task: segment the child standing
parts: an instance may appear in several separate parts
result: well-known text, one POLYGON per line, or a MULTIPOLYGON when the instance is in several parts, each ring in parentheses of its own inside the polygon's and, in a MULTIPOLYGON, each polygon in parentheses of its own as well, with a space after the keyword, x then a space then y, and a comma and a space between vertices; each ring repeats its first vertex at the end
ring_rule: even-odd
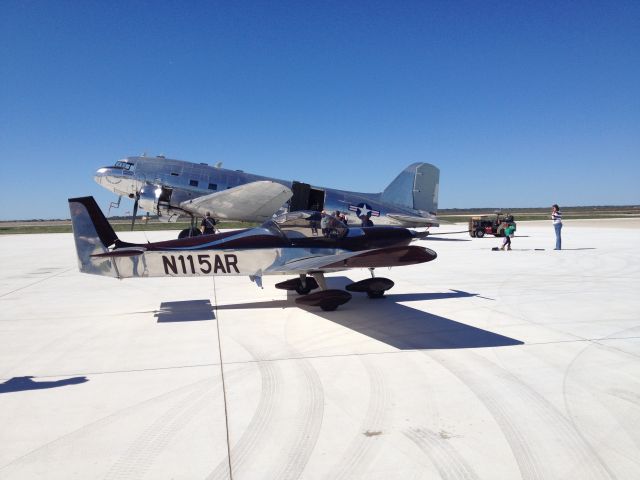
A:
POLYGON ((505 237, 503 243, 502 247, 499 249, 504 250, 506 246, 506 250, 511 250, 511 239, 513 236, 513 232, 515 231, 515 227, 513 224, 509 224, 504 230, 505 237))

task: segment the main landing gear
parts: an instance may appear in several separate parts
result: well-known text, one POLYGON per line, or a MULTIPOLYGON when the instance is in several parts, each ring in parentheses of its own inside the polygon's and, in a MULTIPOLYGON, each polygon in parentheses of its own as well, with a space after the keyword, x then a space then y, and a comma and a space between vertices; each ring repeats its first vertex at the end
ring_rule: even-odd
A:
MULTIPOLYGON (((346 303, 351 300, 352 296, 349 292, 338 289, 328 289, 323 272, 313 272, 310 277, 300 273, 299 277, 275 284, 276 288, 287 290, 294 290, 302 296, 295 299, 297 304, 311 306, 318 306, 325 311, 333 311, 339 306, 346 303), (321 291, 309 294, 310 291, 320 287, 321 291)), ((347 285, 345 289, 351 292, 366 292, 369 298, 382 298, 385 292, 394 286, 394 282, 387 278, 375 277, 373 273, 373 269, 370 269, 372 278, 367 279, 347 285)))
POLYGON ((200 235, 201 233, 199 229, 195 228, 187 228, 189 229, 185 229, 181 230, 178 236, 179 239, 190 237, 194 237, 200 235))
POLYGON ((180 239, 188 237, 193 237, 201 235, 201 231, 197 228, 196 223, 196 217, 192 216, 191 219, 191 224, 190 228, 185 229, 181 230, 178 236, 178 239, 180 239))
POLYGON ((298 278, 291 279, 283 282, 281 282, 275 285, 276 288, 286 290, 295 290, 298 294, 303 295, 310 293, 310 291, 319 287, 317 281, 312 277, 308 277, 304 274, 300 274, 298 278))

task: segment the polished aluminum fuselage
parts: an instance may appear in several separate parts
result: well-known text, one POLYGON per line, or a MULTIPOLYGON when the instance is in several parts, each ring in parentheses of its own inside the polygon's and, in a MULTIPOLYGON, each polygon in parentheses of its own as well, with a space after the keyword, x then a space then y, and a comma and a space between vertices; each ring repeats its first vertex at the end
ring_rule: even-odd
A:
MULTIPOLYGON (((247 173, 240 171, 160 157, 129 157, 110 167, 99 168, 94 178, 97 183, 119 195, 133 198, 138 196, 141 208, 150 212, 165 216, 164 220, 175 221, 179 215, 192 213, 179 206, 192 199, 256 181, 269 180, 291 188, 294 182, 247 173), (161 209, 163 191, 168 195, 167 203, 161 209)), ((412 209, 398 204, 381 201, 381 193, 361 193, 314 186, 310 187, 323 196, 322 209, 331 212, 340 211, 345 215, 350 225, 360 225, 362 214, 368 215, 375 225, 399 225, 411 227, 422 227, 437 223, 437 218, 428 212, 412 209), (411 221, 411 216, 418 221, 411 221)))
MULTIPOLYGON (((273 267, 282 266, 289 260, 328 256, 342 253, 335 249, 305 249, 281 248, 207 251, 178 250, 174 251, 148 252, 130 256, 117 256, 99 259, 93 258, 91 263, 101 265, 97 270, 109 270, 113 272, 112 276, 119 278, 158 277, 232 276, 238 276, 261 277, 265 275, 289 275, 297 273, 296 271, 270 271, 273 267)), ((325 271, 339 271, 344 269, 334 268, 325 271)))
POLYGON ((338 271, 363 265, 349 263, 355 261, 354 254, 360 252, 366 257, 366 266, 392 266, 427 261, 416 257, 414 252, 423 250, 408 246, 415 236, 411 231, 399 227, 349 228, 335 219, 318 229, 314 217, 321 215, 314 212, 303 220, 300 214, 284 215, 255 228, 152 243, 136 244, 120 241, 92 197, 69 199, 74 238, 80 272, 118 278, 204 276, 224 275, 258 277, 265 275, 306 274, 320 269, 324 272, 338 271))

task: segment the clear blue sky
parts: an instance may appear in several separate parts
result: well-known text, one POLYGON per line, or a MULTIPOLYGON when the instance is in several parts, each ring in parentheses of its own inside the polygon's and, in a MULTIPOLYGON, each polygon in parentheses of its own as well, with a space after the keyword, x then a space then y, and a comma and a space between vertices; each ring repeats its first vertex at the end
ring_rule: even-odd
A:
POLYGON ((441 168, 440 207, 640 204, 640 2, 636 1, 357 1, 226 1, 53 1, 3 0, 0 4, 0 156, 1 162, 0 219, 68 218, 67 197, 93 194, 104 208, 114 196, 93 182, 93 171, 126 156, 147 153, 198 162, 224 162, 224 167, 350 190, 380 192, 407 164, 425 160, 441 168))

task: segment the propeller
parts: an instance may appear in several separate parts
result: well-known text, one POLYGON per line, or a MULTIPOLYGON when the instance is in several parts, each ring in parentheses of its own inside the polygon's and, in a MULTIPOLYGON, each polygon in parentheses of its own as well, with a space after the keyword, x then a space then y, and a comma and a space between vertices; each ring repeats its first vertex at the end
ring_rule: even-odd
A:
POLYGON ((132 220, 131 227, 131 231, 133 231, 136 218, 138 209, 138 205, 140 197, 140 196, 139 192, 136 192, 135 200, 134 203, 132 220))

